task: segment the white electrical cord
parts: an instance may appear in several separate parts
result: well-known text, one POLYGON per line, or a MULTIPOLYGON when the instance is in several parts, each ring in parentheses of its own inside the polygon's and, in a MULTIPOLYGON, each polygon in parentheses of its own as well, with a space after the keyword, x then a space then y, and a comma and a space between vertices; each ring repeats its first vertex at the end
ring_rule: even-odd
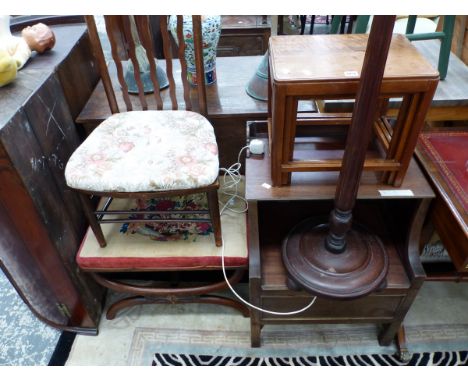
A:
POLYGON ((224 258, 224 247, 225 249, 224 241, 223 237, 222 254, 221 252, 222 267, 223 275, 228 286, 232 292, 241 302, 254 309, 262 312, 274 315, 282 316, 293 315, 303 312, 308 309, 314 304, 317 297, 315 295, 311 302, 306 306, 300 309, 295 311, 281 312, 267 310, 254 305, 242 298, 234 289, 230 283, 227 277, 226 272, 224 258))
POLYGON ((222 215, 226 209, 236 213, 245 213, 248 209, 248 204, 245 198, 239 195, 238 194, 238 186, 242 179, 240 174, 240 170, 241 166, 240 159, 242 152, 250 146, 244 146, 240 151, 238 155, 238 162, 231 165, 228 169, 224 168, 219 169, 224 172, 223 180, 223 184, 220 191, 223 194, 229 196, 229 198, 225 204, 221 206, 220 215, 222 215), (237 198, 243 201, 245 206, 242 211, 236 210, 228 206, 234 204, 235 198, 237 198), (227 191, 227 190, 235 189, 231 192, 227 191))
MULTIPOLYGON (((220 191, 221 193, 229 196, 228 200, 222 207, 219 214, 222 215, 227 210, 236 213, 245 213, 248 209, 248 204, 246 199, 238 194, 238 184, 241 182, 242 178, 240 174, 240 170, 241 166, 240 159, 242 152, 250 146, 244 146, 240 151, 238 157, 238 162, 230 166, 228 169, 224 168, 219 169, 224 172, 223 184, 220 191), (245 206, 242 210, 237 210, 228 206, 234 203, 235 198, 237 198, 243 201, 245 206), (226 189, 231 189, 234 188, 233 192, 226 191, 226 189), (229 180, 225 179, 228 175, 229 180)), ((269 314, 282 316, 299 314, 310 308, 314 304, 317 297, 313 297, 312 301, 306 306, 296 311, 280 312, 266 310, 252 304, 241 297, 234 289, 230 283, 226 274, 224 254, 225 249, 224 238, 222 236, 222 242, 221 255, 223 276, 227 285, 232 292, 241 302, 254 309, 269 314)))

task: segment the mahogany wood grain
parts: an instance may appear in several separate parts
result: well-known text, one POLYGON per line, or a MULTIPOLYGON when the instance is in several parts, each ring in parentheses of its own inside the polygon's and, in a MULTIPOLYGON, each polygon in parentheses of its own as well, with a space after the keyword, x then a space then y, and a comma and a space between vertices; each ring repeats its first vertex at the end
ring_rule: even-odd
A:
MULTIPOLYGON (((261 328, 268 324, 365 323, 383 324, 379 334, 380 345, 386 346, 394 339, 408 310, 411 306, 425 277, 418 251, 419 236, 429 203, 435 195, 413 159, 405 181, 405 188, 409 186, 415 193, 412 197, 402 197, 385 198, 378 193, 380 189, 395 189, 391 186, 381 185, 375 173, 364 173, 354 212, 354 219, 373 228, 382 239, 389 256, 389 268, 386 286, 368 296, 352 301, 340 301, 318 298, 313 306, 299 315, 282 317, 251 310, 251 344, 257 347, 261 345, 261 328)), ((326 218, 332 207, 337 178, 334 173, 294 173, 293 178, 298 176, 303 181, 293 181, 290 187, 270 188, 264 186, 271 183, 268 151, 262 159, 249 158, 246 162, 246 196, 249 203, 249 263, 250 301, 265 309, 280 311, 298 310, 310 303, 312 295, 306 292, 290 290, 287 285, 287 274, 281 258, 282 240, 295 225, 312 215, 326 218)))
POLYGON ((432 159, 427 153, 422 143, 418 143, 416 150, 416 156, 434 189, 437 197, 433 203, 430 215, 430 219, 435 229, 439 235, 451 258, 458 272, 468 272, 468 214, 463 205, 458 199, 444 178, 441 174, 439 169, 432 159))
POLYGON ((0 226, 3 233, 0 254, 1 267, 24 300, 35 314, 46 323, 59 329, 96 335, 101 312, 102 288, 81 272, 76 265, 74 257, 86 229, 86 222, 80 205, 76 203, 76 197, 64 185, 63 168, 70 154, 81 141, 74 120, 91 93, 96 82, 97 67, 91 51, 85 24, 70 25, 52 25, 57 39, 54 49, 32 58, 24 67, 12 86, 2 88, 0 95, 0 143, 2 154, 2 179, 0 188, 2 193, 1 221, 0 226))
POLYGON ((398 172, 394 172, 388 181, 398 187, 401 183, 403 179, 405 171, 410 159, 414 153, 414 149, 416 145, 419 133, 421 132, 424 125, 427 110, 428 110, 438 83, 433 83, 429 90, 421 95, 421 99, 416 113, 415 114, 411 128, 411 133, 407 135, 406 139, 402 139, 403 141, 404 147, 401 151, 397 150, 396 159, 401 161, 403 168, 398 172))
POLYGON ((256 16, 242 15, 223 15, 221 22, 222 27, 221 34, 216 53, 217 57, 236 56, 249 56, 262 55, 268 50, 268 40, 271 34, 270 25, 270 20, 262 21, 263 16, 255 15, 256 16))
MULTIPOLYGON (((136 53, 136 39, 143 42, 148 49, 147 53, 152 51, 150 41, 148 20, 142 16, 135 19, 131 16, 105 16, 106 29, 111 46, 112 56, 116 65, 117 75, 127 109, 131 110, 132 105, 123 74, 123 67, 121 59, 129 57, 133 65, 135 79, 138 87, 138 95, 142 110, 148 110, 148 103, 145 96, 136 53)), ((99 224, 94 217, 87 194, 125 198, 151 198, 169 195, 184 195, 189 193, 206 192, 209 201, 211 218, 215 235, 215 242, 217 246, 222 246, 221 233, 221 226, 219 218, 219 210, 216 191, 219 186, 217 181, 207 187, 188 190, 165 190, 153 192, 128 193, 122 192, 92 192, 76 190, 86 195, 81 197, 82 203, 92 229, 98 239, 100 246, 104 247, 106 243, 99 224)), ((173 76, 172 59, 167 16, 160 16, 160 25, 164 50, 166 57, 166 66, 169 83, 169 94, 173 110, 178 110, 176 91, 176 83, 173 76)), ((177 16, 177 30, 179 42, 179 48, 178 52, 180 65, 183 67, 181 81, 183 85, 183 90, 185 102, 185 108, 189 111, 192 107, 188 92, 189 90, 185 54, 185 45, 182 26, 183 16, 177 16)), ((203 72, 203 62, 201 32, 201 16, 193 16, 195 53, 197 62, 196 66, 200 73, 203 72)), ((198 93, 204 93, 204 76, 198 76, 200 81, 198 88, 198 93)), ((92 41, 96 49, 102 48, 98 40, 98 36, 92 35, 92 41)), ((158 109, 163 106, 162 98, 155 97, 155 101, 158 109)), ((91 29, 95 29, 94 18, 88 18, 91 29)), ((154 59, 150 57, 151 68, 155 70, 154 59)), ((206 98, 200 98, 205 104, 200 106, 206 110, 206 98)), ((154 92, 159 92, 159 87, 155 87, 154 92)), ((97 58, 101 57, 101 52, 97 58)))
MULTIPOLYGON (((183 89, 184 99, 186 106, 186 110, 192 110, 192 106, 190 98, 189 85, 187 79, 187 65, 185 57, 185 47, 186 49, 185 39, 183 33, 183 16, 178 15, 177 18, 177 34, 179 43, 178 56, 181 63, 181 80, 183 84, 183 89)), ((201 31, 196 29, 199 25, 200 21, 199 19, 193 22, 194 30, 194 36, 200 34, 201 36, 201 31)), ((197 46, 197 51, 199 51, 198 49, 202 49, 201 47, 197 46)), ((198 41, 193 43, 199 43, 198 41)))
MULTIPOLYGON (((261 288, 262 279, 261 270, 262 265, 260 253, 259 232, 258 207, 257 201, 248 201, 248 207, 247 224, 248 228, 247 232, 248 238, 249 264, 249 300, 252 305, 259 307, 261 306, 261 296, 258 292, 261 288)), ((256 309, 251 308, 250 315, 251 345, 253 347, 259 347, 260 343, 261 325, 260 312, 256 309)))
POLYGON ((142 305, 162 303, 169 304, 181 304, 195 303, 214 304, 233 308, 240 312, 245 317, 249 317, 249 311, 244 304, 236 300, 226 297, 214 295, 210 296, 204 295, 198 296, 178 297, 169 295, 166 297, 157 297, 135 296, 122 299, 111 305, 106 313, 106 318, 110 320, 114 319, 119 311, 126 308, 138 305, 142 305))
POLYGON ((329 230, 326 240, 326 248, 335 253, 344 253, 347 246, 346 234, 351 230, 352 218, 352 210, 355 203, 366 158, 366 150, 370 141, 375 118, 379 107, 379 95, 388 53, 392 37, 395 16, 375 16, 372 25, 365 53, 356 101, 350 127, 348 131, 345 150, 335 195, 334 206, 329 219, 329 230))
MULTIPOLYGON (((272 110, 272 178, 274 186, 288 185, 291 177, 290 172, 294 172, 294 164, 291 160, 295 133, 294 123, 304 125, 304 120, 295 117, 297 110, 291 101, 312 98, 319 100, 344 99, 355 98, 357 92, 365 48, 368 39, 367 35, 353 35, 345 37, 317 35, 318 36, 274 36, 270 41, 270 65, 272 88, 271 100, 272 110), (281 133, 277 129, 284 129, 286 133, 281 133)), ((415 104, 412 109, 408 109, 405 101, 399 112, 398 126, 389 146, 383 136, 388 135, 385 129, 376 130, 377 138, 381 140, 384 149, 389 147, 390 152, 382 156, 391 162, 401 163, 398 169, 379 168, 387 173, 381 180, 399 186, 405 174, 414 146, 416 137, 423 126, 423 120, 429 108, 428 98, 432 99, 438 80, 438 72, 432 68, 425 58, 402 35, 394 35, 389 49, 388 60, 380 89, 379 110, 386 113, 390 98, 403 96, 405 100, 413 94, 425 95, 424 102, 414 100, 415 104)), ((337 117, 335 125, 345 121, 342 117, 337 117)), ((318 117, 320 121, 324 120, 322 112, 318 117)), ((300 171, 304 171, 304 167, 299 164, 300 171)), ((319 121, 307 123, 318 125, 319 121)))
MULTIPOLYGON (((111 197, 116 198, 143 199, 148 199, 154 197, 156 193, 161 197, 166 197, 174 194, 175 191, 179 195, 189 195, 195 193, 205 193, 219 188, 219 183, 217 179, 215 182, 210 185, 202 187, 190 189, 168 190, 162 190, 157 192, 112 192, 111 197)), ((77 189, 80 193, 93 195, 100 196, 109 196, 109 192, 102 192, 85 190, 77 189)))
MULTIPOLYGON (((354 73, 346 74, 353 71, 357 72, 357 76, 350 81, 357 82, 360 77, 368 36, 364 34, 352 34, 350 35, 274 36, 270 37, 270 49, 273 78, 273 82, 324 82, 332 80, 348 82, 354 73)), ((384 75, 384 82, 388 80, 413 80, 438 77, 438 73, 431 65, 403 35, 396 34, 393 38, 391 43, 384 75), (402 62, 401 57, 408 58, 402 62)))
POLYGON ((138 95, 142 109, 147 111, 148 107, 145 97, 144 87, 142 81, 139 67, 139 63, 136 56, 136 45, 135 38, 138 36, 133 36, 131 23, 133 19, 133 17, 122 16, 121 19, 122 28, 124 37, 128 47, 127 50, 129 56, 132 63, 134 76, 137 85, 138 91, 138 95))
MULTIPOLYGON (((233 118, 246 117, 251 120, 267 119, 267 103, 253 99, 245 91, 245 85, 251 77, 254 69, 260 62, 263 56, 243 56, 241 57, 217 57, 217 83, 213 86, 206 87, 209 118, 233 118)), ((449 74, 444 81, 439 83, 427 116, 427 120, 468 120, 468 96, 464 94, 465 86, 458 84, 462 81, 468 81, 468 69, 459 65, 449 65, 449 74), (451 77, 450 72, 455 66, 460 67, 457 74, 451 77)), ((78 123, 91 123, 95 125, 111 115, 101 82, 99 83, 85 108, 81 112, 77 120, 78 123)), ((325 104, 325 112, 348 109, 350 103, 343 100, 330 101, 325 104)), ((401 103, 400 99, 396 98, 390 100, 388 116, 395 116, 401 103)), ((432 48, 421 51, 430 62, 437 61, 438 57, 427 57, 432 52, 432 48)), ((429 45, 437 42, 433 41, 420 41, 412 43, 419 49, 420 44, 429 45)), ((460 60, 452 56, 450 64, 459 63, 460 60)), ((115 76, 115 68, 109 67, 110 74, 115 76)), ((117 95, 122 90, 116 86, 115 91, 117 95)), ((116 99, 125 108, 120 96, 116 99)), ((159 63, 164 67, 164 61, 159 63)))
MULTIPOLYGON (((126 107, 127 111, 133 110, 132 102, 131 102, 128 91, 128 87, 124 78, 123 68, 121 60, 121 56, 119 52, 120 45, 118 45, 118 40, 116 35, 120 30, 117 17, 105 16, 105 24, 108 37, 111 47, 111 51, 112 55, 117 71, 117 76, 119 84, 122 89, 122 94, 126 107)), ((97 42, 93 39, 92 42, 94 44, 97 42)), ((103 81, 106 80, 107 77, 103 77, 103 81)), ((109 85, 106 85, 106 89, 110 87, 109 85)), ((100 37, 96 36, 98 39, 100 37)), ((107 71, 107 65, 106 68, 107 71)))
MULTIPOLYGON (((263 159, 256 160, 253 162, 247 161, 248 166, 246 172, 250 179, 246 186, 246 198, 249 200, 306 200, 312 198, 322 200, 330 200, 334 198, 338 175, 336 172, 321 172, 303 173, 301 172, 293 173, 291 185, 287 187, 277 187, 265 188, 263 184, 272 185, 270 170, 271 166, 271 158, 269 154, 268 141, 265 139, 264 144, 266 151, 263 159)), ((400 189, 407 190, 411 190, 416 198, 434 198, 434 193, 430 185, 426 182, 423 174, 414 160, 411 159, 407 174, 400 189)), ((358 193, 358 199, 377 199, 381 197, 379 190, 396 190, 392 185, 381 184, 379 174, 372 172, 364 172, 361 180, 361 184, 358 193)), ((312 151, 311 155, 317 155, 312 151)))
MULTIPOLYGON (((189 286, 157 287, 144 287, 130 281, 113 280, 108 278, 103 274, 93 273, 93 277, 98 283, 111 290, 118 292, 131 293, 133 296, 121 299, 111 305, 108 310, 106 316, 109 320, 114 319, 118 311, 131 306, 143 304, 166 303, 206 303, 229 306, 241 312, 244 317, 249 317, 249 311, 247 307, 238 301, 228 297, 222 297, 209 294, 222 290, 226 288, 226 281, 224 280, 217 282, 206 283, 200 286, 189 286)), ((231 285, 235 285, 241 280, 245 270, 243 269, 235 269, 228 279, 231 285)))
MULTIPOLYGON (((165 100, 170 101, 172 110, 177 110, 179 106, 177 95, 182 93, 186 111, 192 109, 190 94, 192 90, 188 85, 185 54, 186 46, 182 30, 183 16, 177 16, 177 33, 179 42, 178 59, 173 60, 171 42, 168 29, 168 16, 159 16, 160 27, 165 57, 169 88, 164 97, 149 97, 145 96, 137 58, 136 46, 138 42, 133 40, 138 37, 145 49, 150 63, 150 69, 155 70, 154 60, 147 16, 105 16, 106 28, 111 45, 113 58, 116 65, 118 84, 113 84, 113 90, 120 86, 126 106, 131 108, 131 98, 124 80, 122 59, 130 58, 138 88, 138 95, 141 110, 146 110, 153 106, 160 110, 164 107, 165 100), (174 75, 174 65, 176 61, 181 68, 181 78, 176 82, 174 75), (182 83, 182 90, 176 91, 176 84, 182 83)), ((149 219, 132 219, 133 211, 124 211, 128 217, 104 219, 106 212, 115 217, 117 210, 107 210, 114 198, 143 199, 185 195, 203 192, 207 196, 209 212, 209 219, 187 219, 183 221, 210 221, 214 232, 215 246, 222 246, 221 224, 219 211, 218 192, 219 184, 217 180, 212 184, 204 187, 188 189, 133 192, 109 192, 74 190, 79 194, 91 228, 101 248, 106 246, 106 240, 100 224, 112 222, 145 222, 149 219), (109 203, 100 210, 95 210, 88 195, 109 197, 109 203)), ((133 296, 119 301, 108 310, 107 318, 112 319, 117 311, 125 307, 153 302, 197 302, 214 303, 233 307, 248 315, 248 309, 239 302, 228 298, 204 295, 227 287, 225 282, 210 283, 202 287, 177 288, 143 287, 116 279, 124 270, 102 268, 87 270, 101 286, 115 291, 128 293, 133 296), (154 295, 159 297, 154 300, 154 295)), ((201 29, 201 16, 193 16, 196 64, 199 81, 197 88, 192 93, 205 93, 203 70, 203 63, 201 29)), ((245 266, 235 270, 230 282, 235 283, 241 279, 245 266)), ((198 110, 206 109, 206 98, 200 97, 198 101, 198 110)), ((154 93, 160 92, 155 75, 151 74, 152 81, 155 86, 154 93)), ((160 221, 179 221, 179 219, 163 218, 156 219, 160 221)), ((129 266, 130 271, 135 267, 129 266)))
MULTIPOLYGON (((27 188, 17 171, 16 166, 10 159, 11 154, 5 150, 4 146, 0 144, 0 175, 1 181, 0 191, 2 223, 11 227, 5 230, 4 235, 9 232, 13 235, 9 241, 13 242, 19 238, 22 243, 21 247, 6 247, 2 257, 7 255, 7 259, 2 259, 1 263, 6 266, 6 270, 13 278, 24 299, 35 313, 49 324, 57 328, 65 328, 69 326, 82 326, 91 327, 95 325, 85 311, 82 298, 78 293, 62 260, 60 253, 56 247, 57 243, 50 240, 50 234, 42 223, 43 216, 38 212, 27 188), (27 277, 23 280, 20 276, 28 275, 45 287, 44 293, 37 293, 27 277), (69 316, 61 314, 55 301, 58 301, 68 308, 69 316), (13 263, 9 261, 8 255, 18 256, 13 263), (53 280, 49 277, 51 269, 55 270, 53 280), (42 296, 46 298, 49 294, 50 300, 41 301, 42 296), (2 219, 8 217, 6 222, 2 219), (22 269, 24 266, 30 270, 22 269), (18 263, 22 266, 18 268, 18 263)), ((2 241, 2 246, 9 240, 5 237, 2 241)))
POLYGON ((82 37, 77 42, 74 48, 57 69, 58 77, 73 121, 78 117, 100 79, 99 70, 99 65, 91 50, 90 38, 88 33, 84 33, 82 37), (78 87, 76 78, 80 78, 78 87))
POLYGON ((218 197, 218 192, 217 188, 211 190, 206 193, 207 196, 210 219, 212 224, 215 237, 215 242, 216 246, 220 247, 223 245, 222 234, 222 228, 220 219, 220 215, 218 197))
MULTIPOLYGON (((154 89, 158 89, 160 88, 158 80, 156 74, 155 54, 151 35, 150 24, 148 18, 144 16, 134 16, 136 27, 143 47, 144 47, 150 67, 150 74, 151 80, 153 84, 154 89)), ((154 91, 153 93, 155 98, 156 106, 157 110, 163 110, 163 103, 161 98, 160 91, 154 91)))
POLYGON ((202 36, 201 17, 200 15, 194 16, 193 15, 192 20, 194 37, 195 59, 197 78, 197 88, 202 90, 197 92, 198 96, 199 105, 199 109, 201 114, 207 116, 207 103, 205 90, 205 74, 203 46, 202 36))
POLYGON ((109 105, 112 113, 116 113, 120 111, 119 110, 116 99, 115 94, 112 88, 112 82, 110 78, 102 48, 94 18, 94 16, 85 16, 86 21, 89 35, 90 35, 90 39, 94 42, 91 46, 93 51, 93 54, 97 61, 105 92, 108 99, 109 105))
POLYGON ((160 26, 161 34, 163 42, 163 49, 165 58, 166 66, 166 73, 168 77, 169 85, 169 92, 172 106, 172 110, 177 110, 178 108, 176 93, 175 94, 176 89, 173 71, 172 53, 171 46, 171 41, 169 36, 168 27, 168 23, 167 16, 163 16, 160 20, 160 26))

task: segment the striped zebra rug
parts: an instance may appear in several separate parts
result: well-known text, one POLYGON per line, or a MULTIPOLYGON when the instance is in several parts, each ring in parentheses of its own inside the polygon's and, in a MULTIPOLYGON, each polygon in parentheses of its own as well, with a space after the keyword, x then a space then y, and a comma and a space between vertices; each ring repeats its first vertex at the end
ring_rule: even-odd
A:
POLYGON ((198 355, 159 353, 155 354, 152 362, 152 366, 457 366, 468 365, 468 351, 461 351, 457 352, 447 352, 419 353, 413 354, 410 360, 405 362, 400 360, 394 355, 379 354, 369 355, 325 356, 289 357, 255 357, 233 356, 198 355))

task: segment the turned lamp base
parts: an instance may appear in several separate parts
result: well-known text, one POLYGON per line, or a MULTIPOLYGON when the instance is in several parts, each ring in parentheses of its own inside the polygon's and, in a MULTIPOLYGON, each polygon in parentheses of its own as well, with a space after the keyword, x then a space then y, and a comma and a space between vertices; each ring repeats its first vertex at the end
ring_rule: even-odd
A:
POLYGON ((317 219, 308 219, 295 226, 283 242, 282 255, 284 264, 289 276, 288 287, 295 290, 303 289, 313 294, 328 298, 349 299, 364 296, 376 290, 385 287, 385 282, 388 269, 388 258, 384 247, 379 238, 358 224, 354 224, 351 230, 347 233, 346 240, 347 244, 344 252, 337 254, 333 253, 326 249, 325 242, 329 231, 327 223, 317 224, 317 219))

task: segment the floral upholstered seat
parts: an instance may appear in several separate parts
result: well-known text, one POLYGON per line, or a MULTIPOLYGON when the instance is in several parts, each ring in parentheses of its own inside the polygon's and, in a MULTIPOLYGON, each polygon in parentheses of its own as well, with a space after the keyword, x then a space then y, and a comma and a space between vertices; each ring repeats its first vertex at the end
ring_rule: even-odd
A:
POLYGON ((207 119, 200 114, 189 111, 131 111, 114 114, 96 128, 70 158, 65 170, 65 175, 68 186, 76 189, 99 192, 148 192, 152 191, 186 189, 208 186, 216 181, 219 169, 218 150, 213 128, 207 119))

